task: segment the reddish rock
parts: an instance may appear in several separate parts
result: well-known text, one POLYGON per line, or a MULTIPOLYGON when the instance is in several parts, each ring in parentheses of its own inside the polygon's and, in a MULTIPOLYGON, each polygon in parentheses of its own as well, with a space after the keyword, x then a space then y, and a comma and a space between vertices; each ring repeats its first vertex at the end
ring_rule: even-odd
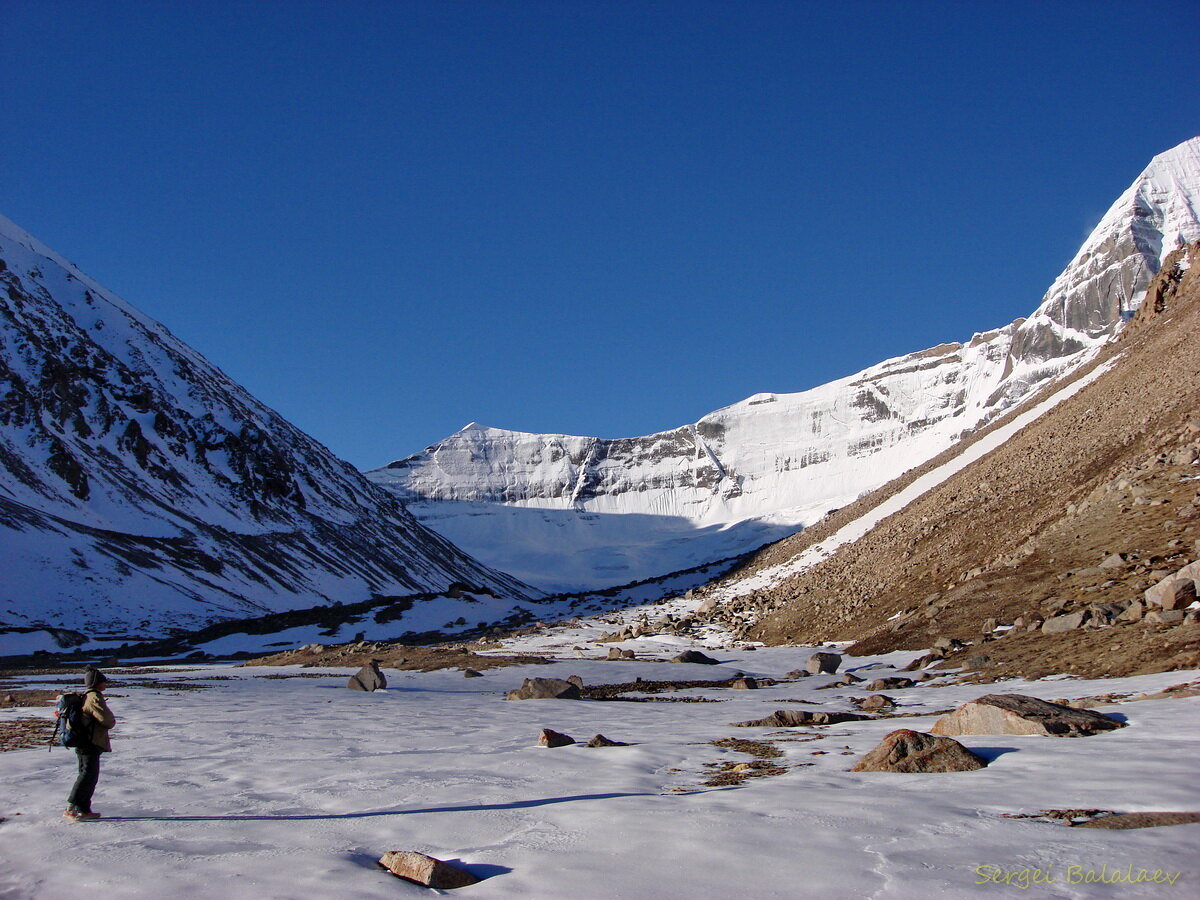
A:
POLYGON ((576 743, 575 740, 568 735, 549 729, 542 729, 537 746, 552 748, 571 745, 576 743))
POLYGON ((903 729, 889 733, 879 745, 861 758, 850 771, 859 772, 936 773, 971 771, 985 768, 988 762, 953 739, 903 729))
POLYGON ((452 889, 478 883, 481 879, 466 871, 441 860, 416 851, 388 851, 379 861, 382 866, 396 876, 417 884, 437 889, 452 889))

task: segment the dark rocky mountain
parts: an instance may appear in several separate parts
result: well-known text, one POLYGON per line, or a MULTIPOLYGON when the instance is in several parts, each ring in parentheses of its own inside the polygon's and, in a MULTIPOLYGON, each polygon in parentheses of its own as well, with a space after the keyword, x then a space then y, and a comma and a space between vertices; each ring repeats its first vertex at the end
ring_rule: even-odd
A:
POLYGON ((0 218, 0 565, 0 631, 48 626, 98 635, 151 635, 228 618, 387 596, 440 592, 459 582, 513 598, 537 593, 475 560, 417 523, 398 501, 257 400, 163 327, 121 300, 7 220, 0 218))

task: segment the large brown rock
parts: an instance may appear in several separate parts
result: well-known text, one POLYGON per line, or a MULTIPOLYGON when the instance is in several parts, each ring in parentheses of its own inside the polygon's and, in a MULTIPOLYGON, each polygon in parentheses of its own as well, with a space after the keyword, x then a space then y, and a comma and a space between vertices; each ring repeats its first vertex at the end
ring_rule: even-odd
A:
POLYGON ((850 771, 859 772, 936 773, 971 771, 986 767, 987 761, 952 739, 914 731, 903 729, 889 733, 879 745, 861 758, 850 771))
POLYGON ((1144 596, 1147 602, 1164 610, 1182 610, 1197 599, 1196 582, 1191 578, 1176 574, 1165 578, 1144 592, 1144 596))
POLYGON ((778 710, 769 716, 762 719, 733 723, 734 727, 796 727, 810 725, 828 725, 851 721, 868 720, 871 716, 842 712, 815 712, 803 710, 778 710))
POLYGON ((1121 613, 1117 616, 1119 622, 1133 622, 1140 621, 1144 616, 1146 609, 1145 604, 1140 600, 1135 600, 1121 613))
POLYGON ((1056 615, 1046 619, 1041 626, 1041 633, 1046 634, 1062 633, 1080 628, 1088 618, 1088 612, 1082 610, 1071 613, 1056 615))
POLYGON ((709 665, 716 665, 719 661, 704 654, 698 651, 691 650, 687 650, 672 659, 671 662, 678 663, 689 663, 709 665))
POLYGON ((597 734, 585 745, 589 748, 618 747, 630 745, 626 742, 614 741, 601 734, 597 734))
POLYGON ((553 678, 526 678, 520 688, 510 691, 506 696, 506 700, 549 699, 564 699, 577 700, 581 699, 580 690, 575 684, 565 680, 553 678))
POLYGON ((883 694, 873 694, 861 701, 860 709, 872 712, 894 709, 897 705, 893 699, 883 694))
POLYGON ((369 692, 385 689, 387 684, 386 679, 379 667, 377 660, 372 659, 368 664, 364 666, 354 675, 348 679, 347 687, 353 690, 369 692))
POLYGON ((575 740, 568 735, 549 729, 542 729, 539 737, 538 746, 552 748, 566 746, 576 743, 575 740))
POLYGON ((832 674, 836 673, 841 661, 841 654, 826 652, 815 652, 807 659, 806 668, 810 674, 832 674))
POLYGON ((481 879, 471 873, 438 859, 416 851, 389 851, 379 860, 380 864, 394 875, 417 884, 437 889, 452 889, 478 883, 481 879))
POLYGON ((1124 724, 1092 710, 1079 709, 1017 694, 990 694, 966 703, 937 721, 931 730, 936 735, 992 734, 1041 735, 1070 737, 1091 735, 1118 728, 1124 724))
POLYGON ((1178 624, 1184 620, 1187 613, 1181 609, 1155 609, 1150 611, 1143 617, 1143 621, 1149 624, 1170 625, 1178 624))
POLYGON ((916 683, 911 679, 897 676, 895 677, 884 677, 875 680, 866 685, 866 689, 875 692, 886 690, 904 689, 912 686, 916 683))

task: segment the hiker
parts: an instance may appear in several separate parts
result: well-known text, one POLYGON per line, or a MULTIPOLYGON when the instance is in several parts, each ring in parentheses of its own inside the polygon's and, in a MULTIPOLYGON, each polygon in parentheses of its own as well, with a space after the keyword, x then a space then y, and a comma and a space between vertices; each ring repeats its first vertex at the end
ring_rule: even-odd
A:
POLYGON ((107 678, 101 671, 89 665, 84 673, 84 684, 86 689, 83 711, 84 718, 90 721, 90 743, 75 748, 78 760, 78 775, 68 799, 68 805, 63 815, 69 820, 88 820, 101 818, 91 809, 92 798, 98 779, 100 767, 100 753, 112 751, 108 734, 116 721, 103 696, 103 691, 107 683, 107 678))

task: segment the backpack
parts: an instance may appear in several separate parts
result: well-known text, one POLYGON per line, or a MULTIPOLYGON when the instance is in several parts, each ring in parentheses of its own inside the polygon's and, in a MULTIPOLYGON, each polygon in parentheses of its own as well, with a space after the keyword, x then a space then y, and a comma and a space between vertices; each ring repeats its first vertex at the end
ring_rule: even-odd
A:
POLYGON ((62 746, 74 749, 82 749, 91 747, 92 721, 84 712, 84 695, 77 693, 66 693, 58 697, 55 709, 56 725, 51 738, 52 745, 57 737, 62 746))

